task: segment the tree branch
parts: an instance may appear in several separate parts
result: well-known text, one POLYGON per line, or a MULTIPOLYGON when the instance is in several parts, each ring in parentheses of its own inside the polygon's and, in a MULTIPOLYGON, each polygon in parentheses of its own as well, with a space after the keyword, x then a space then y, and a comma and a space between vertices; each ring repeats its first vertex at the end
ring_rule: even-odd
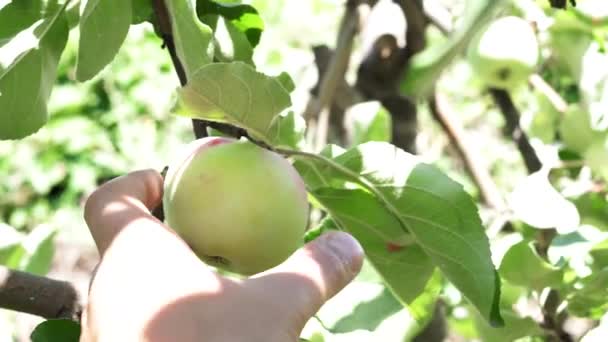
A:
POLYGON ((500 191, 490 175, 483 159, 468 140, 466 132, 458 120, 445 96, 437 92, 435 92, 433 97, 429 101, 430 108, 433 116, 440 124, 448 136, 450 140, 455 146, 459 154, 463 160, 467 170, 479 188, 482 199, 486 204, 495 209, 502 210, 506 207, 500 191))
POLYGON ((82 305, 77 291, 70 283, 15 270, 0 266, 0 307, 6 309, 27 313, 43 317, 48 319, 57 318, 64 318, 79 321, 82 310, 82 305))
POLYGON ((318 97, 311 97, 308 103, 303 116, 307 120, 316 120, 320 112, 329 105, 338 87, 344 79, 345 74, 349 63, 353 45, 353 41, 359 26, 359 14, 358 9, 359 1, 349 0, 346 5, 346 9, 340 25, 335 51, 330 60, 326 71, 322 76, 318 93, 318 97))
POLYGON ((520 114, 514 104, 510 95, 507 91, 498 89, 490 89, 490 92, 494 100, 501 112, 506 123, 506 132, 513 140, 517 145, 526 167, 529 173, 533 173, 541 169, 542 164, 530 142, 527 136, 519 124, 520 114))

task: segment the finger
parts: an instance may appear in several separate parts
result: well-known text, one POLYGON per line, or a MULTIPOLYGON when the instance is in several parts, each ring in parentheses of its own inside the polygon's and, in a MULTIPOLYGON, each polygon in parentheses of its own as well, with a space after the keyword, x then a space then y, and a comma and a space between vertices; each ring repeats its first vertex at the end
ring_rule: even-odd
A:
POLYGON ((302 325, 319 310, 323 304, 350 283, 359 272, 363 261, 363 250, 359 243, 350 235, 344 232, 332 231, 321 236, 294 253, 290 258, 280 265, 253 278, 256 283, 264 287, 267 293, 271 292, 276 300, 287 304, 286 310, 298 312, 302 325))
POLYGON ((161 202, 163 180, 160 174, 152 169, 134 172, 114 179, 104 184, 90 195, 86 202, 84 210, 84 217, 101 254, 105 251, 118 234, 133 222, 149 221, 153 226, 162 227, 161 223, 150 214, 150 210, 157 206, 161 202))

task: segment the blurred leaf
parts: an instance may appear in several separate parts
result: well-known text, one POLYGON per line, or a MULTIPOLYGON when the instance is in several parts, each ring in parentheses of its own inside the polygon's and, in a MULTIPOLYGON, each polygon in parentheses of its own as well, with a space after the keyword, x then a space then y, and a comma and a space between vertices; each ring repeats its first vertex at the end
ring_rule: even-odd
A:
POLYGON ((608 284, 608 267, 581 279, 575 286, 575 290, 567 298, 569 312, 580 317, 588 317, 594 319, 599 319, 605 314, 608 309, 608 289, 605 284, 608 284))
MULTIPOLYGON (((17 34, 31 26, 37 20, 41 17, 42 11, 42 0, 22 0, 18 1, 12 1, 10 2, 0 9, 0 21, 3 25, 0 25, 0 48, 11 40, 17 34)), ((2 57, 0 66, 5 69, 9 64, 2 65, 7 62, 2 57)))
POLYGON ((418 327, 417 331, 422 331, 431 321, 434 317, 436 305, 444 285, 443 278, 440 272, 436 267, 433 274, 427 283, 424 290, 413 302, 408 305, 408 309, 411 315, 417 319, 418 327))
POLYGON ((152 6, 152 2, 148 0, 131 0, 132 14, 131 24, 138 24, 150 20, 154 14, 154 11, 152 6))
POLYGON ((190 112, 186 115, 207 120, 230 123, 247 130, 251 136, 274 146, 289 145, 298 140, 297 136, 302 133, 293 130, 295 124, 295 115, 283 117, 279 114, 291 105, 290 95, 276 78, 270 77, 258 72, 250 66, 241 62, 232 63, 214 63, 203 67, 192 77, 187 85, 179 90, 179 94, 182 101, 190 112))
POLYGON ((42 276, 47 274, 50 268, 54 254, 54 238, 58 230, 47 225, 40 225, 33 230, 24 240, 22 244, 25 250, 25 254, 21 260, 19 269, 26 272, 42 276))
POLYGON ((371 300, 359 303, 350 314, 342 318, 331 328, 332 332, 339 333, 349 332, 360 329, 371 331, 375 330, 385 318, 403 309, 401 304, 386 287, 380 294, 371 300))
POLYGON ((573 200, 581 216, 581 223, 590 225, 604 231, 608 231, 608 199, 600 193, 588 192, 573 200))
POLYGON ((295 89, 295 85, 293 80, 290 75, 286 72, 282 72, 277 76, 275 77, 277 81, 279 81, 285 90, 289 93, 293 92, 295 89))
POLYGON ((11 265, 12 264, 16 263, 16 254, 19 253, 19 249, 23 238, 21 234, 16 231, 13 227, 0 223, 0 265, 8 265, 10 260, 11 265))
POLYGON ((68 34, 68 28, 64 13, 64 7, 38 21, 21 32, 0 48, 0 103, 0 139, 20 139, 37 131, 46 123, 47 119, 46 103, 50 95, 56 76, 56 69, 61 53, 64 49, 68 34))
POLYGON ((604 43, 602 37, 602 46, 594 41, 585 52, 582 61, 582 67, 581 74, 578 86, 581 94, 583 107, 589 114, 589 122, 591 129, 599 131, 608 131, 608 114, 605 109, 608 105, 608 56, 605 51, 604 43))
POLYGON ((221 1, 199 0, 197 2, 197 12, 199 16, 221 16, 242 33, 243 33, 250 44, 250 48, 254 48, 258 44, 263 30, 264 30, 264 24, 262 19, 255 8, 253 6, 246 4, 224 3, 221 1))
POLYGON ((303 332, 303 336, 309 338, 313 336, 323 336, 326 341, 382 341, 391 342, 404 341, 404 337, 415 323, 402 306, 382 284, 363 282, 359 276, 355 280, 325 304, 313 319, 309 321, 303 332), (365 321, 367 316, 371 321, 365 321), (355 325, 361 323, 360 328, 355 325))
POLYGON ((544 336, 544 332, 534 320, 530 317, 523 318, 518 315, 511 309, 502 309, 501 312, 505 321, 504 327, 496 328, 490 326, 477 314, 475 314, 475 324, 481 338, 481 341, 504 342, 511 342, 523 337, 536 336, 544 336))
POLYGON ((172 26, 172 30, 176 51, 180 61, 184 68, 188 79, 188 83, 192 82, 195 75, 203 66, 213 61, 213 46, 212 41, 213 33, 211 29, 200 21, 197 16, 195 5, 192 0, 175 0, 166 2, 172 26))
POLYGON ((305 242, 307 243, 314 240, 327 231, 331 230, 335 230, 340 229, 335 222, 330 216, 325 216, 317 226, 313 228, 306 231, 305 238, 305 242))
POLYGON ((580 79, 582 70, 582 60, 585 53, 592 41, 592 36, 590 31, 575 17, 571 11, 562 11, 555 14, 555 22, 549 29, 549 45, 551 49, 551 53, 556 57, 556 61, 565 67, 565 68, 577 82, 580 79))
POLYGON ((41 323, 33 330, 30 337, 32 342, 78 342, 80 338, 81 328, 79 323, 71 320, 61 319, 51 319, 53 320, 48 320, 41 323))
POLYGON ((101 71, 107 65, 111 63, 126 38, 132 19, 132 12, 131 1, 119 0, 88 0, 82 14, 79 25, 80 31, 78 58, 76 68, 76 78, 82 82, 91 79, 101 71))
POLYGON ((389 112, 377 102, 368 102, 355 105, 349 108, 346 115, 351 126, 352 136, 351 140, 353 145, 356 145, 371 141, 380 141, 387 142, 391 141, 391 118, 389 112))
MULTIPOLYGON (((404 301, 413 294, 400 289, 411 289, 411 281, 401 277, 405 269, 412 271, 416 268, 430 272, 430 267, 421 268, 427 256, 443 273, 478 309, 486 319, 497 325, 501 322, 498 306, 500 281, 490 258, 489 243, 473 201, 460 184, 453 181, 434 167, 423 163, 417 158, 387 143, 368 142, 331 158, 340 167, 334 167, 327 161, 305 156, 297 158, 296 167, 305 180, 308 189, 326 208, 337 222, 346 230, 365 236, 367 241, 363 243, 368 255, 378 254, 386 265, 394 265, 379 271, 391 289, 404 301), (346 181, 343 188, 335 188, 339 183, 335 179, 346 181), (345 168, 348 172, 342 171, 338 168, 345 168)), ((414 279, 422 279, 423 275, 417 274, 414 279)))
POLYGON ((289 111, 285 115, 280 114, 274 126, 270 132, 271 136, 274 135, 274 139, 272 141, 273 145, 277 147, 285 147, 297 149, 303 149, 306 143, 305 138, 306 123, 302 116, 293 111, 289 111))
POLYGON ((595 269, 597 265, 590 265, 590 251, 594 246, 608 237, 608 233, 602 232, 590 226, 583 225, 575 232, 568 234, 556 236, 551 242, 547 254, 550 263, 554 265, 561 265, 567 263, 569 268, 579 277, 589 275, 593 270, 590 266, 595 269))
POLYGON ((597 141, 592 144, 585 152, 583 156, 588 165, 594 173, 603 178, 604 181, 608 181, 608 135, 606 135, 603 141, 597 141))
POLYGON ((80 20, 80 6, 81 2, 79 1, 70 1, 67 6, 66 11, 66 18, 70 30, 78 25, 80 20))
POLYGON ((227 62, 240 61, 252 65, 254 64, 252 59, 253 55, 253 50, 246 36, 234 26, 232 22, 227 21, 220 17, 217 20, 215 26, 212 26, 214 33, 215 55, 216 59, 221 62, 227 62))
POLYGON ((571 105, 564 115, 559 128, 559 132, 562 140, 568 148, 582 155, 586 152, 588 148, 596 142, 602 140, 605 135, 598 131, 592 129, 591 127, 589 113, 585 112, 579 105, 571 105))
POLYGON ((536 251, 533 244, 527 241, 522 241, 512 246, 505 255, 499 269, 500 276, 513 284, 535 289, 539 291, 546 287, 560 287, 563 278, 563 274, 560 268, 553 266, 542 259, 536 251))
POLYGON ((436 81, 444 71, 452 62, 465 48, 475 34, 481 30, 500 8, 506 5, 509 1, 501 0, 467 0, 461 26, 454 32, 450 36, 448 42, 443 42, 440 44, 432 45, 414 56, 401 84, 401 91, 408 95, 415 97, 424 97, 430 92, 436 81))
POLYGON ((580 218, 577 210, 574 204, 564 198, 550 183, 548 177, 549 169, 543 169, 530 175, 520 182, 509 196, 509 204, 515 215, 519 219, 533 227, 540 229, 550 229, 555 228, 560 234, 564 234, 574 231, 580 225, 580 218))
POLYGON ((593 246, 590 253, 594 260, 594 266, 603 267, 601 268, 608 267, 608 239, 607 239, 593 246))
POLYGON ((547 144, 553 143, 556 137, 557 128, 560 118, 560 114, 545 94, 541 92, 535 92, 536 97, 538 104, 538 111, 534 115, 529 127, 528 132, 530 136, 539 138, 542 141, 547 144))
POLYGON ((216 58, 221 62, 241 61, 249 64, 253 64, 252 58, 253 54, 253 50, 259 41, 264 25, 261 18, 253 6, 242 4, 223 4, 208 0, 197 0, 197 13, 200 19, 214 30, 214 42, 216 46, 216 58))

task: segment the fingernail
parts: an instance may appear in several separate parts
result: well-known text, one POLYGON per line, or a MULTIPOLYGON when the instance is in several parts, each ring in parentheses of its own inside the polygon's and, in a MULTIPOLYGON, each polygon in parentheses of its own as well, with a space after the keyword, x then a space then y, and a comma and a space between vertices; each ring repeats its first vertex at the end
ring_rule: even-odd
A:
POLYGON ((337 231, 332 231, 322 235, 319 239, 322 241, 319 241, 329 247, 343 262, 346 267, 354 274, 359 273, 363 260, 364 250, 357 240, 348 233, 337 231))

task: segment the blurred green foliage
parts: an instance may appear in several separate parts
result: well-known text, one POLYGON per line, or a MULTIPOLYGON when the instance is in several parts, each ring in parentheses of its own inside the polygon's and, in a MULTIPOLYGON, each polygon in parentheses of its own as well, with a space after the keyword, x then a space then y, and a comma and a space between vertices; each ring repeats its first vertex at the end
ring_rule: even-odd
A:
POLYGON ((132 29, 125 45, 112 64, 97 77, 85 83, 76 83, 75 78, 78 32, 73 30, 59 66, 58 78, 49 102, 50 122, 37 133, 20 141, 0 141, 0 174, 5 175, 0 182, 0 220, 20 231, 29 231, 43 223, 66 229, 82 229, 80 206, 86 195, 102 182, 139 168, 151 168, 162 169, 168 158, 179 145, 192 139, 189 121, 171 116, 169 111, 174 101, 174 91, 178 84, 168 54, 161 50, 161 42, 148 25, 139 25, 132 29))

